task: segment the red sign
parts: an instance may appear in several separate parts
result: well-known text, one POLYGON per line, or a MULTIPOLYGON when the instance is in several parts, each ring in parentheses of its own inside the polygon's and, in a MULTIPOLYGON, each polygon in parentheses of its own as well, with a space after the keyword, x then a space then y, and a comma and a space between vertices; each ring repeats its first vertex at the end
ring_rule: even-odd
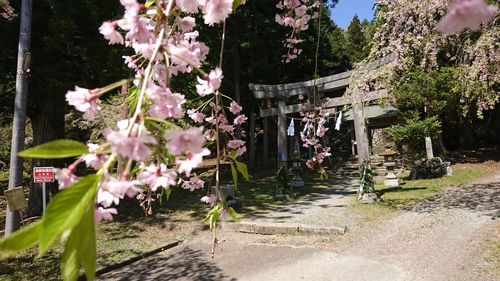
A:
POLYGON ((53 182, 54 182, 54 178, 55 174, 54 167, 34 167, 33 173, 34 175, 34 183, 53 182))

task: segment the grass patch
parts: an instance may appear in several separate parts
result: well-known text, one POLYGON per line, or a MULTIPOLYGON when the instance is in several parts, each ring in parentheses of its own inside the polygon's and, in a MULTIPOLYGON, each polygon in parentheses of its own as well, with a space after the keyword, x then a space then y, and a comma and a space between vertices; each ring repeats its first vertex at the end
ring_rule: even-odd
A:
POLYGON ((467 184, 478 178, 493 172, 493 169, 477 166, 454 165, 452 167, 454 171, 453 175, 449 177, 445 177, 434 179, 408 180, 402 180, 401 185, 402 189, 398 190, 389 189, 385 189, 380 185, 376 186, 376 189, 379 193, 384 201, 382 204, 390 208, 398 209, 409 205, 440 192, 446 188, 459 186, 467 184))
POLYGON ((482 249, 484 253, 484 264, 481 264, 479 268, 479 273, 487 275, 498 279, 494 279, 496 280, 500 279, 500 232, 497 228, 493 233, 491 233, 487 240, 482 244, 482 249))
POLYGON ((452 176, 433 179, 409 180, 404 180, 404 174, 400 182, 402 189, 386 189, 381 183, 375 186, 376 192, 381 196, 383 202, 376 204, 361 205, 353 201, 352 209, 363 214, 363 220, 372 221, 389 214, 395 211, 412 205, 421 200, 441 192, 447 188, 465 185, 483 176, 493 173, 496 169, 495 167, 480 165, 468 165, 458 164, 452 166, 454 172, 452 176))
MULTIPOLYGON (((115 221, 107 222, 103 222, 99 224, 96 231, 97 243, 97 267, 109 265, 137 255, 176 240, 178 236, 187 234, 186 229, 182 229, 174 227, 170 224, 174 216, 167 218, 155 217, 130 219, 125 217, 118 217, 115 221)), ((36 281, 55 280, 61 280, 60 273, 60 260, 63 248, 60 244, 40 259, 35 259, 37 252, 36 247, 12 257, 6 258, 0 258, 0 280, 5 281, 32 280, 36 281)))
POLYGON ((491 241, 485 245, 487 255, 485 259, 486 262, 490 265, 491 265, 491 269, 490 272, 496 276, 500 277, 500 240, 494 240, 496 241, 491 241))

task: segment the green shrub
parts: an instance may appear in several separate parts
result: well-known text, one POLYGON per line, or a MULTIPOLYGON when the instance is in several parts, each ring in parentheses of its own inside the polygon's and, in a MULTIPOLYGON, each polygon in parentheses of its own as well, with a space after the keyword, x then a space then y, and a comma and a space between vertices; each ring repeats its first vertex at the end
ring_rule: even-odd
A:
POLYGON ((408 145, 413 150, 423 150, 425 147, 425 137, 429 136, 433 136, 441 132, 441 124, 437 117, 433 117, 422 120, 411 120, 405 125, 395 125, 388 128, 386 130, 392 137, 398 145, 408 145))

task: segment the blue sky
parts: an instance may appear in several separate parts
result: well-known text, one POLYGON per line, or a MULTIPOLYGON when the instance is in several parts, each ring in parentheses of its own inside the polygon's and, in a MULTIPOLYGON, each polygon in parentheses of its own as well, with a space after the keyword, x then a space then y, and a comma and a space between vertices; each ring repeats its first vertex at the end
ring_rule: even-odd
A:
POLYGON ((357 14, 361 21, 364 19, 372 20, 374 11, 372 9, 374 4, 374 0, 339 0, 339 2, 336 6, 331 12, 331 16, 335 23, 342 28, 346 29, 355 14, 357 14))

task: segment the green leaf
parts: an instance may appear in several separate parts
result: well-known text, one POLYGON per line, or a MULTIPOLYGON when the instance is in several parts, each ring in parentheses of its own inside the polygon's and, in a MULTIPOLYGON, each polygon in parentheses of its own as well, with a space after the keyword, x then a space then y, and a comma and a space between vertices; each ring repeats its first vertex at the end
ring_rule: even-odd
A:
POLYGON ((231 170, 234 186, 235 184, 235 189, 239 188, 238 187, 238 177, 236 169, 234 164, 232 162, 231 165, 231 170))
POLYGON ((77 252, 78 250, 78 242, 79 244, 78 237, 78 232, 75 228, 71 233, 66 243, 64 252, 61 261, 61 273, 63 280, 72 281, 77 280, 79 273, 80 262, 79 257, 77 252))
POLYGON ((230 215, 235 222, 240 222, 240 220, 235 210, 231 207, 230 206, 227 210, 230 215))
POLYGON ((221 209, 221 205, 219 204, 215 206, 209 211, 209 212, 204 220, 209 222, 210 230, 212 230, 216 225, 221 209))
POLYGON ((237 152, 233 150, 232 150, 228 153, 231 159, 236 159, 237 156, 237 152))
POLYGON ((168 201, 172 191, 170 188, 162 188, 162 189, 159 200, 160 200, 160 204, 163 204, 163 197, 165 197, 167 201, 168 201))
POLYGON ((75 184, 55 195, 53 199, 48 206, 44 215, 42 227, 40 235, 40 243, 39 256, 43 255, 51 246, 55 240, 59 238, 63 232, 71 230, 80 223, 85 213, 89 208, 93 210, 94 204, 94 199, 97 186, 100 180, 100 175, 92 174, 83 178, 75 184))
POLYGON ((95 280, 96 260, 96 238, 95 229, 94 208, 89 208, 86 212, 80 224, 75 227, 75 232, 76 230, 78 235, 78 239, 77 250, 79 259, 82 264, 88 281, 95 280))
POLYGON ((61 271, 63 279, 70 281, 77 280, 79 273, 80 266, 82 264, 88 281, 95 280, 96 258, 96 242, 95 231, 94 208, 89 208, 85 213, 80 223, 73 228, 66 243, 61 263, 61 271))
POLYGON ((7 256, 12 255, 31 247, 37 244, 39 237, 41 226, 41 221, 38 221, 27 226, 17 231, 11 235, 0 240, 0 256, 7 256))
POLYGON ((246 0, 235 0, 233 1, 232 10, 234 14, 236 10, 240 5, 242 5, 246 3, 246 0))
POLYGON ((156 1, 157 0, 153 0, 149 1, 146 1, 145 3, 145 7, 149 7, 153 5, 156 1))
POLYGON ((86 145, 80 142, 72 140, 63 139, 61 140, 57 140, 42 144, 32 148, 23 151, 18 154, 21 157, 33 158, 50 159, 66 158, 70 157, 79 156, 88 153, 88 149, 86 145))
POLYGON ((247 181, 249 180, 249 176, 248 171, 246 164, 240 162, 236 160, 235 161, 235 162, 237 169, 240 173, 247 181))

